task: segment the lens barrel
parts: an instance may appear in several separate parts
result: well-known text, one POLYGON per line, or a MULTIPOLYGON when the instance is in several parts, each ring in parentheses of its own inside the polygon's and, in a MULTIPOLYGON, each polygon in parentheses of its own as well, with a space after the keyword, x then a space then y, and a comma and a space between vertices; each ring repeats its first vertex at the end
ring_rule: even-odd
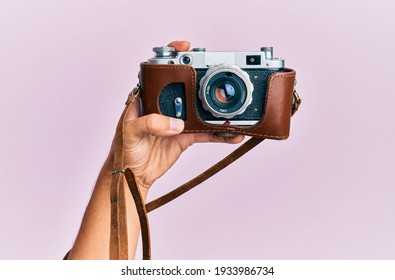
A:
POLYGON ((234 65, 216 65, 218 66, 211 67, 200 81, 199 96, 202 102, 203 108, 209 112, 214 116, 220 118, 225 118, 229 119, 243 113, 252 101, 253 84, 251 83, 249 75, 239 67, 234 65))

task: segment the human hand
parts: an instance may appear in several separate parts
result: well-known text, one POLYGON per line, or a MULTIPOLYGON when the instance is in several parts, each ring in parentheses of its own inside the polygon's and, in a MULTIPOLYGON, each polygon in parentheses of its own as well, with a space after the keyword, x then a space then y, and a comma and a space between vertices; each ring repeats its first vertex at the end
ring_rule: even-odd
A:
MULTIPOLYGON (((134 174, 136 182, 142 192, 146 192, 156 179, 163 175, 175 162, 178 159, 182 152, 195 143, 214 142, 235 144, 239 143, 244 139, 244 135, 238 135, 232 138, 216 136, 209 133, 201 133, 181 134, 184 128, 184 124, 183 120, 177 119, 162 115, 154 114, 140 116, 140 101, 137 99, 132 106, 125 121, 124 142, 124 160, 125 166, 131 169, 134 174)), ((175 41, 168 44, 170 46, 175 47, 176 51, 189 51, 190 43, 186 41, 175 41)))

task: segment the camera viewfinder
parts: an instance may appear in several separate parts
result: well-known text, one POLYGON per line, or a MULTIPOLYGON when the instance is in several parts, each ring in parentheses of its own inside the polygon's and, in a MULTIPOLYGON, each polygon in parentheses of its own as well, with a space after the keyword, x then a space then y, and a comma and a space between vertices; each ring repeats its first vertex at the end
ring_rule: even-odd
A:
POLYGON ((246 58, 246 64, 249 65, 261 65, 261 56, 259 55, 247 55, 246 58))

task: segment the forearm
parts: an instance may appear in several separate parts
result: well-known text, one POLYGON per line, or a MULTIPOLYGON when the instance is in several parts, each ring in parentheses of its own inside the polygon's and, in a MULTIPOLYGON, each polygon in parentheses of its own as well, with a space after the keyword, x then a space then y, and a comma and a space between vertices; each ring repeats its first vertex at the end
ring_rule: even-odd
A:
MULTIPOLYGON (((113 160, 110 155, 101 171, 83 218, 80 229, 68 259, 108 259, 109 255, 110 227, 110 217, 111 213, 110 196, 110 192, 112 165, 113 160)), ((124 185, 125 189, 128 226, 129 254, 129 259, 134 259, 140 230, 139 221, 136 209, 126 182, 124 185)), ((144 202, 146 197, 146 192, 142 192, 144 202)))

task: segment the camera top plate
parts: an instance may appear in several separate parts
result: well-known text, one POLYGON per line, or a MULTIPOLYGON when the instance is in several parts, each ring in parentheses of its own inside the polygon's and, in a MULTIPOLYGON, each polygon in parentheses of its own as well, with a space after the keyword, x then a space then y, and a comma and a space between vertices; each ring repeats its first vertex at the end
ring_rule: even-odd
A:
POLYGON ((251 52, 206 52, 206 48, 195 48, 191 51, 183 52, 176 52, 174 47, 163 46, 152 48, 155 53, 155 57, 148 59, 148 63, 153 64, 178 64, 189 65, 197 69, 206 69, 220 64, 235 65, 243 69, 281 69, 285 67, 285 63, 283 59, 279 58, 273 58, 273 47, 262 47, 261 51, 251 52))

